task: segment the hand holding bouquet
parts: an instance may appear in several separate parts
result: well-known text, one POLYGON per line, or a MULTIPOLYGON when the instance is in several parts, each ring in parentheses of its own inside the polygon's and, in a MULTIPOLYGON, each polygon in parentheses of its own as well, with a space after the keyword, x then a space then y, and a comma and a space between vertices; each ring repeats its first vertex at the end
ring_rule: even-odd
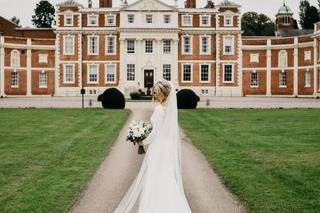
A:
POLYGON ((138 121, 140 122, 133 121, 129 126, 127 138, 127 141, 132 142, 135 146, 136 142, 138 145, 139 143, 138 154, 145 154, 145 152, 144 148, 142 144, 142 141, 148 137, 152 130, 152 126, 150 122, 138 121))

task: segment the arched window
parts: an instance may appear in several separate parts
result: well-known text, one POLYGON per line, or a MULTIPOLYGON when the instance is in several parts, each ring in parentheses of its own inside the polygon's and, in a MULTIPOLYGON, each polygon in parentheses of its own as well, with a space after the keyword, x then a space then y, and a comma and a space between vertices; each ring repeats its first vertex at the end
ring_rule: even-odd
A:
POLYGON ((287 51, 283 50, 282 49, 279 53, 279 60, 278 65, 280 68, 284 68, 287 67, 287 66, 288 62, 287 64, 288 59, 287 55, 287 51))
POLYGON ((16 68, 20 67, 20 52, 17 50, 12 50, 11 53, 11 67, 16 68))

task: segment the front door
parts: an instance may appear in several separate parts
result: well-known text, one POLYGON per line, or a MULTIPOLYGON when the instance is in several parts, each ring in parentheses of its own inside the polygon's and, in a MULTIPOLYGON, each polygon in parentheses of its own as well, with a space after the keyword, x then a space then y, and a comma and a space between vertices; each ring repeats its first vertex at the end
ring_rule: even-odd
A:
POLYGON ((154 83, 154 71, 152 70, 144 70, 144 87, 147 88, 152 88, 154 83))

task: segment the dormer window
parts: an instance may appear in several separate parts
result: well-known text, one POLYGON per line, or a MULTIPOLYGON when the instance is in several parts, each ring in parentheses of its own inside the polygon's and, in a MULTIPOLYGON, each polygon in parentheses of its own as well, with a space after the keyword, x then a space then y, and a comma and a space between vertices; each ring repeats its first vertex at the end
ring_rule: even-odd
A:
POLYGON ((192 16, 190 15, 183 15, 182 18, 182 25, 185 26, 192 26, 192 16))
POLYGON ((151 14, 147 14, 146 17, 146 23, 150 23, 149 24, 153 22, 153 16, 151 14))
POLYGON ((64 20, 65 26, 73 26, 73 15, 71 14, 67 14, 63 17, 66 18, 64 20))
POLYGON ((202 15, 201 18, 200 22, 200 26, 210 26, 210 16, 208 15, 202 15))
POLYGON ((89 15, 88 18, 88 26, 98 26, 98 15, 89 15))
POLYGON ((233 26, 233 19, 232 15, 225 15, 224 18, 224 26, 233 26))
POLYGON ((115 26, 115 15, 106 15, 106 26, 115 26))
POLYGON ((127 15, 128 23, 134 23, 134 15, 133 14, 129 14, 127 15))

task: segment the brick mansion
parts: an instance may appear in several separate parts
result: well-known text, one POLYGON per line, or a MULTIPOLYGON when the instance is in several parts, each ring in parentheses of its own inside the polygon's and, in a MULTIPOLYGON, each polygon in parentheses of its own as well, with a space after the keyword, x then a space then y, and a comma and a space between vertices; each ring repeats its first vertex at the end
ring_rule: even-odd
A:
POLYGON ((56 5, 56 26, 52 29, 19 28, 12 22, 0 17, 0 96, 39 96, 43 95, 60 96, 78 96, 82 87, 86 90, 86 95, 96 95, 111 87, 116 87, 127 96, 132 91, 152 87, 155 82, 162 79, 171 80, 179 89, 188 88, 203 96, 237 96, 250 95, 273 96, 307 96, 314 97, 320 95, 320 23, 315 23, 315 31, 294 30, 293 13, 287 5, 280 5, 276 17, 276 37, 250 37, 242 36, 241 25, 241 6, 228 0, 224 0, 216 5, 210 0, 204 8, 196 8, 197 0, 186 0, 185 7, 179 8, 175 3, 169 5, 158 0, 139 0, 131 4, 124 0, 120 7, 113 7, 112 0, 99 0, 99 7, 92 7, 92 1, 88 0, 88 5, 85 7, 73 0, 68 0, 56 5))

